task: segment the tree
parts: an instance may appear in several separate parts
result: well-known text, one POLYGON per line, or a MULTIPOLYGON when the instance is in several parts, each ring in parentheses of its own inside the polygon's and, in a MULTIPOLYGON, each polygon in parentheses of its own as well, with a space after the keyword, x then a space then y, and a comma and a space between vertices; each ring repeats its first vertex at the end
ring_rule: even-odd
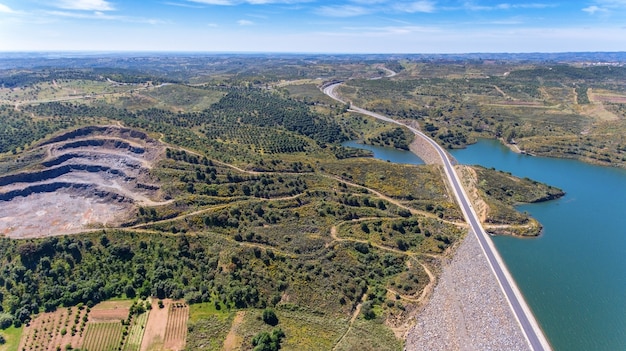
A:
POLYGON ((367 224, 368 223, 363 222, 361 225, 361 230, 366 233, 369 234, 370 232, 369 228, 367 224))
POLYGON ((281 328, 275 328, 271 333, 265 332, 261 332, 254 336, 252 340, 252 344, 254 347, 254 351, 276 351, 280 350, 281 346, 281 342, 285 335, 281 328))

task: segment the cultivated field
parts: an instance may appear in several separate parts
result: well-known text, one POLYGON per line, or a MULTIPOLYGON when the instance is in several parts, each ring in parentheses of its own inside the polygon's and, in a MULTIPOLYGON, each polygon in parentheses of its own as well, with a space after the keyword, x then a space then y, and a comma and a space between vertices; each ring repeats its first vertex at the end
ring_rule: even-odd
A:
POLYGON ((183 350, 185 346, 187 331, 187 322, 189 314, 189 306, 181 301, 175 301, 168 299, 162 301, 162 308, 157 301, 153 300, 149 317, 146 323, 145 333, 141 345, 141 351, 179 350, 183 350))
POLYGON ((25 350, 42 351, 44 350, 55 351, 58 347, 65 348, 68 344, 75 348, 79 347, 82 343, 83 335, 89 315, 89 310, 86 308, 80 308, 74 307, 60 309, 54 312, 44 313, 33 319, 30 324, 25 326, 19 346, 19 350, 25 350))
MULTIPOLYGON (((18 350, 39 351, 53 351, 70 348, 91 351, 114 351, 118 350, 129 351, 139 351, 147 324, 150 311, 139 313, 131 313, 132 300, 121 300, 119 301, 106 301, 97 305, 90 309, 81 305, 74 307, 60 309, 54 312, 40 314, 24 327, 18 350)), ((186 333, 186 317, 188 313, 188 307, 181 303, 177 303, 173 313, 172 326, 177 327, 176 332, 167 333, 170 344, 182 346, 168 349, 183 349, 186 333)), ((138 304, 144 304, 140 300, 138 304)))
POLYGON ((140 349, 148 317, 149 313, 143 313, 140 315, 135 317, 131 323, 129 330, 128 335, 123 351, 139 351, 140 349))
POLYGON ((89 351, 110 351, 117 350, 119 347, 121 342, 123 330, 123 326, 120 321, 106 322, 93 323, 88 326, 83 342, 82 348, 89 351))
POLYGON ((187 304, 180 302, 171 302, 169 306, 167 325, 166 329, 164 347, 167 350, 180 350, 184 349, 187 332, 187 322, 189 315, 189 308, 187 304))

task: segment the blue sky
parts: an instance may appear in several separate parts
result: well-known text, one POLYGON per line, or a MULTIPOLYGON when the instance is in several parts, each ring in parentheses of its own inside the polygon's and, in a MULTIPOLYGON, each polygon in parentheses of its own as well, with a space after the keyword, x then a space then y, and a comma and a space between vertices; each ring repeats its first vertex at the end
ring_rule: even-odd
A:
POLYGON ((481 52, 626 51, 626 0, 497 1, 485 0, 463 1, 412 0, 402 1, 376 0, 342 0, 336 1, 292 0, 0 0, 0 51, 75 50, 116 51, 193 51, 345 53, 456 53, 481 52))

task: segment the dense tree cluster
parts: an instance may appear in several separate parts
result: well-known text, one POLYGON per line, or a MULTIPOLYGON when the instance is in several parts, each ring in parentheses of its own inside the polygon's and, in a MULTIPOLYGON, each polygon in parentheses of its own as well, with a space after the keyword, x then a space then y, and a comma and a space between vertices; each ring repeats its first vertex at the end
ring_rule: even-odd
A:
POLYGON ((378 136, 368 139, 368 142, 374 145, 379 145, 383 146, 392 147, 404 150, 409 150, 409 145, 411 141, 412 134, 402 128, 398 127, 388 131, 383 132, 378 136))
MULTIPOLYGON (((339 310, 342 302, 356 303, 367 288, 366 280, 379 281, 389 275, 396 274, 404 269, 404 260, 391 254, 379 255, 371 251, 359 257, 351 257, 350 247, 318 253, 315 258, 295 258, 277 254, 269 250, 234 246, 209 237, 196 237, 192 240, 184 235, 155 237, 136 233, 121 233, 112 232, 98 234, 22 241, 0 240, 2 270, 0 276, 0 321, 4 327, 12 322, 18 325, 29 320, 30 316, 41 311, 52 311, 61 306, 72 306, 82 302, 89 306, 112 297, 125 296, 131 297, 184 298, 190 303, 213 301, 222 306, 262 308, 275 305, 280 299, 281 292, 287 290, 295 302, 317 309, 316 302, 310 300, 310 291, 332 291, 337 300, 323 302, 339 310), (350 287, 363 279, 363 287, 358 290, 350 287), (308 289, 301 290, 305 281, 308 289)), ((268 323, 276 322, 268 310, 267 317, 268 323)))
POLYGON ((217 103, 212 106, 212 112, 220 116, 222 120, 233 122, 238 119, 241 123, 261 127, 283 127, 288 130, 307 136, 321 143, 331 143, 345 140, 340 128, 335 121, 312 112, 307 105, 294 100, 283 98, 277 94, 256 90, 248 91, 232 91, 225 96, 217 103))
POLYGON ((15 71, 6 71, 0 74, 0 87, 11 88, 30 86, 42 82, 49 82, 53 80, 84 80, 103 81, 110 80, 117 83, 132 84, 151 82, 157 84, 168 82, 178 82, 171 79, 135 70, 131 70, 116 68, 106 68, 63 69, 55 68, 47 68, 30 71, 25 71, 21 70, 15 71))
POLYGON ((72 126, 80 125, 82 119, 78 116, 71 116, 64 118, 57 116, 53 118, 43 120, 34 118, 27 113, 15 110, 14 106, 2 105, 0 108, 0 153, 15 151, 19 148, 23 147, 43 138, 52 133, 72 126))

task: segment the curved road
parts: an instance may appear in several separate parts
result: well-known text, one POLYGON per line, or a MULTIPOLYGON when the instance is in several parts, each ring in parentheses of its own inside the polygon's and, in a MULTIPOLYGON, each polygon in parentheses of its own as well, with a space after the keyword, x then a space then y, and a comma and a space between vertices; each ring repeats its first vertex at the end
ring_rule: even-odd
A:
MULTIPOLYGON (((421 131, 390 118, 352 105, 350 111, 361 113, 388 122, 403 126, 425 139, 436 149, 443 163, 446 175, 466 220, 470 225, 477 238, 491 268, 514 314, 531 349, 536 351, 551 350, 551 346, 547 340, 513 279, 488 235, 483 228, 474 210, 455 170, 444 149, 433 140, 421 131)), ((323 88, 323 92, 330 97, 342 103, 346 103, 336 95, 335 90, 342 82, 336 82, 323 88)))

